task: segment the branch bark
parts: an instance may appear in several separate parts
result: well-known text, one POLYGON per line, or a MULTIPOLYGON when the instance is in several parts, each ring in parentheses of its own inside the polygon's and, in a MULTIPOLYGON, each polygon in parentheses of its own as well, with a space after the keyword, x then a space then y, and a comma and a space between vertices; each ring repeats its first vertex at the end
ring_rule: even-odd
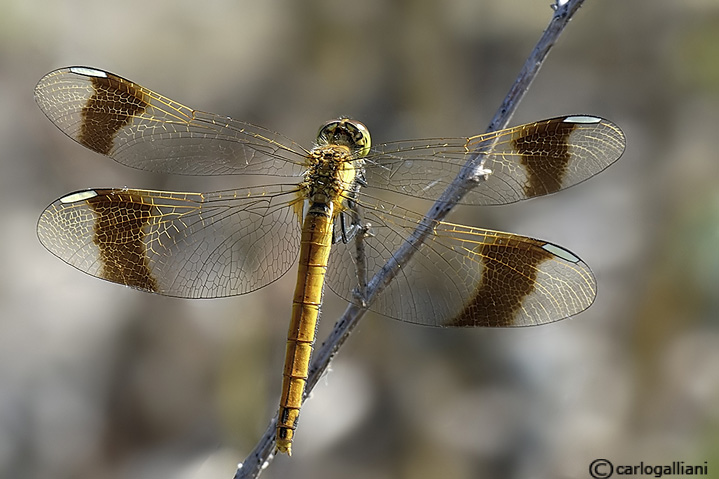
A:
MULTIPOLYGON (((418 227, 392 258, 374 277, 369 280, 363 296, 366 304, 371 304, 375 296, 380 293, 392 280, 399 266, 407 263, 416 249, 431 234, 432 224, 443 219, 468 191, 477 184, 477 174, 481 169, 483 157, 482 152, 474 152, 470 157, 458 176, 434 204, 418 227)), ((506 127, 537 74, 548 54, 571 19, 585 0, 557 0, 551 6, 554 12, 549 24, 524 64, 516 79, 490 123, 486 131, 495 131, 506 127)), ((305 395, 306 400, 322 375, 327 370, 332 359, 338 352, 367 310, 355 304, 349 304, 324 343, 315 353, 310 366, 305 395)), ((255 448, 237 468, 234 479, 257 478, 272 460, 274 453, 274 444, 277 416, 275 415, 255 448)))

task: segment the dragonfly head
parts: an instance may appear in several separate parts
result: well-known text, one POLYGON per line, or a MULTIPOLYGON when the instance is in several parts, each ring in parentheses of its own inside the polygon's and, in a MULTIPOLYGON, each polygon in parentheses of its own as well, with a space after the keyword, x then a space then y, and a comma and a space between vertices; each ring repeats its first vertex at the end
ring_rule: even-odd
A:
POLYGON ((323 125, 318 132, 317 140, 318 146, 335 145, 347 146, 356 157, 363 157, 367 155, 371 147, 371 140, 369 132, 366 126, 361 122, 347 118, 339 118, 328 122, 323 125))

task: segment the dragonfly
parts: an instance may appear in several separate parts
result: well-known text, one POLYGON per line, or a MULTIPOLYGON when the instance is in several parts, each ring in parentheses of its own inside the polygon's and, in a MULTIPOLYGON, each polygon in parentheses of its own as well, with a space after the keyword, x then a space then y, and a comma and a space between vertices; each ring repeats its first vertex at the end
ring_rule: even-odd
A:
MULTIPOLYGON (((217 298, 249 293, 276 281, 297 261, 298 275, 292 305, 276 433, 276 451, 290 454, 305 389, 325 284, 342 299, 357 303, 367 278, 377 274, 420 225, 424 217, 389 199, 394 195, 431 199, 440 195, 473 153, 483 153, 476 184, 459 202, 474 205, 500 205, 557 192, 592 177, 619 159, 625 149, 625 135, 613 122, 591 115, 568 115, 469 137, 405 140, 373 145, 366 125, 346 117, 324 123, 311 147, 305 147, 274 131, 223 116, 195 110, 110 72, 88 67, 68 67, 48 73, 35 87, 35 98, 43 113, 65 134, 87 148, 136 169, 179 175, 234 175, 267 177, 267 184, 204 193, 118 188, 93 188, 66 194, 49 205, 40 216, 36 230, 42 244, 52 253, 79 270, 105 280, 149 292, 179 298, 217 298)), ((410 262, 395 268, 393 281, 365 308, 399 321, 437 327, 519 327, 551 323, 580 313, 593 304, 597 285, 590 268, 574 253, 551 242, 509 233, 435 220, 424 243, 416 244, 410 262)))

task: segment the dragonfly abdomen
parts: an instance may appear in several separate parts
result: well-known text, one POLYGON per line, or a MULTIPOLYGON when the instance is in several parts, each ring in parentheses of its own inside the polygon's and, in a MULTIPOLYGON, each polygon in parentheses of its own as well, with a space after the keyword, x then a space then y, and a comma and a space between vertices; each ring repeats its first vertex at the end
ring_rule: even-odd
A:
POLYGON ((293 300, 292 313, 289 329, 277 428, 277 450, 291 455, 291 444, 298 420, 307 378, 310 360, 315 340, 324 283, 332 239, 333 217, 333 202, 327 203, 313 203, 309 208, 305 218, 302 232, 297 282, 293 300))

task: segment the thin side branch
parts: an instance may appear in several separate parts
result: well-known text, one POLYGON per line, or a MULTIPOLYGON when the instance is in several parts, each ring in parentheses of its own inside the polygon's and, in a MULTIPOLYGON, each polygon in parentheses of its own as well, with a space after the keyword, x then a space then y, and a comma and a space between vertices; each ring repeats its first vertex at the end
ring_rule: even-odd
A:
MULTIPOLYGON (((477 185, 476 176, 481 170, 483 157, 482 152, 475 152, 470 157, 460 173, 435 203, 413 233, 394 255, 390 261, 372 278, 368 281, 363 297, 367 305, 371 304, 376 295, 382 292, 392 280, 401 265, 407 264, 413 254, 431 233, 433 223, 442 220, 470 189, 477 185)), ((552 6, 554 13, 548 26, 523 66, 510 90, 488 126, 487 132, 495 131, 506 127, 550 51, 573 16, 585 0, 557 0, 552 6)), ((335 325, 331 333, 313 357, 305 392, 305 398, 309 395, 332 360, 366 312, 366 308, 350 304, 335 325)), ((240 463, 233 479, 257 478, 273 458, 277 415, 270 423, 259 442, 243 463, 240 463)))

